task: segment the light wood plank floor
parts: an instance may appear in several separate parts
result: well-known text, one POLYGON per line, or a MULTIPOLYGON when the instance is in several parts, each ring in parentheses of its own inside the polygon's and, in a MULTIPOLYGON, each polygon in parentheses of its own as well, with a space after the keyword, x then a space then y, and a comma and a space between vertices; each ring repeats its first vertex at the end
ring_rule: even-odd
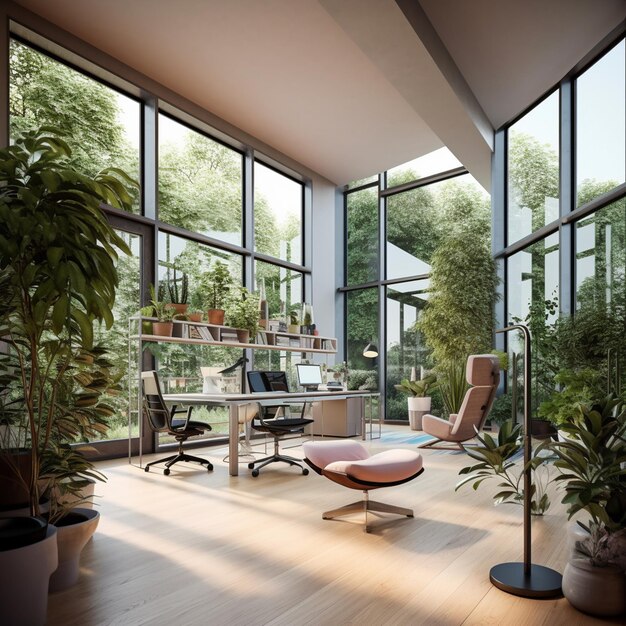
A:
MULTIPOLYGON (((277 464, 254 479, 243 464, 239 477, 229 477, 222 447, 194 451, 215 463, 213 474, 188 464, 165 478, 158 470, 148 474, 122 460, 99 463, 109 482, 98 486, 101 519, 97 534, 84 550, 80 582, 75 588, 49 596, 49 625, 84 626, 107 624, 240 625, 437 624, 573 625, 603 623, 573 610, 566 600, 533 601, 517 598, 492 588, 487 575, 492 564, 522 560, 522 508, 514 506, 493 507, 489 488, 454 492, 458 471, 468 460, 459 453, 424 451, 425 473, 411 483, 375 492, 374 499, 414 508, 415 518, 396 521, 381 517, 372 533, 363 533, 360 516, 338 521, 323 521, 320 513, 358 499, 359 492, 348 490, 314 474, 304 477, 295 469, 277 464)), ((557 502, 545 517, 533 521, 534 561, 562 571, 565 563, 566 532, 563 508, 557 502)), ((366 444, 375 452, 383 448, 377 440, 366 444)))

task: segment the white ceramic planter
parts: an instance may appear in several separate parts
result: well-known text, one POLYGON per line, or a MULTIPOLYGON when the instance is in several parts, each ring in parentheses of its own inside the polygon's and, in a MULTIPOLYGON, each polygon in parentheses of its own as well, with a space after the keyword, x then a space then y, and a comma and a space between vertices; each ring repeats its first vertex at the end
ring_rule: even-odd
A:
POLYGON ((423 415, 429 412, 431 408, 431 399, 428 395, 424 397, 408 397, 408 406, 410 426, 412 430, 422 430, 422 419, 423 415))
POLYGON ((605 567, 595 567, 586 559, 574 558, 569 561, 565 568, 562 584, 563 594, 576 609, 595 616, 607 617, 620 615, 626 611, 626 576, 617 566, 609 565, 605 567))
POLYGON ((36 626, 45 624, 46 620, 48 597, 48 587, 51 574, 56 569, 58 561, 57 538, 57 529, 49 524, 45 539, 30 545, 12 550, 0 552, 0 623, 13 626, 36 626))
POLYGON ((51 578, 49 588, 51 592, 65 589, 75 584, 78 580, 80 569, 80 556, 84 547, 95 532, 99 521, 99 512, 92 509, 76 508, 71 511, 85 517, 85 521, 57 527, 58 533, 58 555, 59 561, 58 568, 51 578))

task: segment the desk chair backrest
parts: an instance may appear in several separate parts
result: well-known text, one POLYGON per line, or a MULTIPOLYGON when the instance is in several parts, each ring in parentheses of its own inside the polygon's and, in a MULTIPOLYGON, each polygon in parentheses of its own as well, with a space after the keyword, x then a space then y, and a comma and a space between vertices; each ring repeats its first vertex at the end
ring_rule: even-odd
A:
POLYGON ((167 432, 171 427, 171 413, 166 404, 162 396, 159 380, 156 371, 150 371, 142 372, 141 376, 143 403, 143 407, 151 429, 157 432, 167 432))

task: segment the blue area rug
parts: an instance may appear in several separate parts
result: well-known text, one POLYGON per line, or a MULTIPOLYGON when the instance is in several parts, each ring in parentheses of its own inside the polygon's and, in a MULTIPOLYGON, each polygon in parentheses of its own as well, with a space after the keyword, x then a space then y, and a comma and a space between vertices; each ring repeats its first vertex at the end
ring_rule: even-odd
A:
POLYGON ((405 432, 399 431, 393 431, 387 432, 383 431, 381 437, 380 442, 387 444, 402 444, 419 445, 435 438, 427 434, 421 433, 418 431, 409 431, 405 432))

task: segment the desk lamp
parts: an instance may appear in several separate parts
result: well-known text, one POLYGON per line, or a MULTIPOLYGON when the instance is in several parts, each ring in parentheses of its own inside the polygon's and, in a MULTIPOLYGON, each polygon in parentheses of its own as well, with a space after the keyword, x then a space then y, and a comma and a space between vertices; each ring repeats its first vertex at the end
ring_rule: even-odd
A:
POLYGON ((363 351, 363 356, 367 358, 374 358, 378 357, 379 354, 377 346, 372 342, 369 342, 365 347, 363 351))

